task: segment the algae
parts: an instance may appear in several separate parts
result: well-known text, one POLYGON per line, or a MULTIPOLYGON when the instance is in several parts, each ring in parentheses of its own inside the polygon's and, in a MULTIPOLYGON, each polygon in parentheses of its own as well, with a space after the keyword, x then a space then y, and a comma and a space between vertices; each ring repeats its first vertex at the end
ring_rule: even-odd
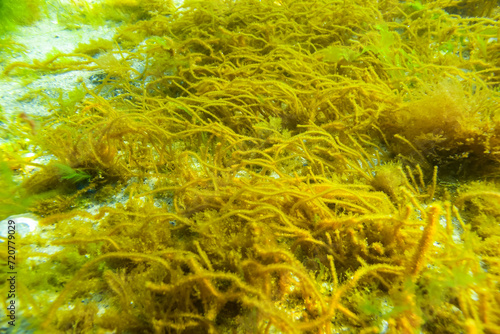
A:
MULTIPOLYGON (((35 71, 101 69, 104 79, 80 101, 61 104, 60 110, 40 120, 44 125, 32 137, 37 149, 68 167, 61 178, 61 168, 50 164, 24 181, 23 188, 30 192, 53 191, 60 203, 74 203, 41 212, 46 233, 23 239, 24 264, 37 253, 28 246, 40 240, 63 248, 48 258, 52 266, 31 264, 46 274, 35 279, 37 271, 26 272, 26 289, 34 294, 23 314, 37 319, 32 324, 41 331, 89 333, 99 331, 157 333, 328 333, 346 331, 365 333, 497 333, 500 329, 499 258, 500 97, 498 90, 498 7, 492 1, 294 1, 184 1, 175 11, 169 2, 121 28, 116 37, 118 47, 95 59, 85 54, 59 54, 33 64, 14 63, 6 67, 6 75, 23 67, 35 71), (82 189, 70 188, 64 177, 85 182, 82 189), (101 199, 97 210, 85 210, 95 197, 101 199), (49 301, 35 291, 50 293, 54 298, 49 301)), ((99 39, 83 47, 89 55, 101 49, 99 39)))

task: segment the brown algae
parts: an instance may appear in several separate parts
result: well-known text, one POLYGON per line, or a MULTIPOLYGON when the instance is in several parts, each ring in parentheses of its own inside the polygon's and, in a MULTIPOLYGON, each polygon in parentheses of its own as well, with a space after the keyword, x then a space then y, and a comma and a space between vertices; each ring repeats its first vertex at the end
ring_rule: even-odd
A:
MULTIPOLYGON (((117 32, 115 46, 104 40, 91 41, 71 54, 59 54, 34 64, 12 63, 5 70, 11 76, 24 69, 43 71, 83 69, 103 71, 102 83, 82 97, 37 120, 42 125, 34 135, 26 125, 24 135, 33 138, 38 153, 55 158, 16 187, 7 177, 1 179, 23 207, 43 217, 42 224, 49 228, 43 234, 24 238, 20 250, 22 316, 34 327, 46 332, 189 333, 337 333, 343 331, 366 333, 500 333, 500 95, 499 9, 495 1, 378 1, 212 0, 186 2, 179 8, 157 1, 145 1, 137 15, 117 32), (60 245, 55 255, 42 255, 29 245, 60 245), (100 210, 90 213, 85 207, 98 201, 100 210)), ((4 165, 20 175, 26 162, 13 152, 2 153, 4 165)), ((138 2, 130 1, 124 10, 137 10, 138 2)))

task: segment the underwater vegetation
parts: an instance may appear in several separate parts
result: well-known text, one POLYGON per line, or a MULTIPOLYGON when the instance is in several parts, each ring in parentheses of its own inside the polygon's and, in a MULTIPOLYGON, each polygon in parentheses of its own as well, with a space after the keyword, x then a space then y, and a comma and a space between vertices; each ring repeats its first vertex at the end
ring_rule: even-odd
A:
POLYGON ((19 25, 30 25, 40 18, 45 6, 43 2, 38 0, 0 0, 0 34, 16 29, 19 25))
MULTIPOLYGON (((335 333, 500 333, 500 94, 499 9, 496 1, 373 1, 281 0, 187 1, 176 10, 170 2, 141 1, 141 14, 118 30, 114 41, 93 40, 69 54, 57 54, 32 64, 17 62, 5 67, 5 75, 19 77, 24 70, 43 71, 100 70, 99 84, 93 89, 83 86, 54 102, 47 97, 52 113, 36 119, 37 131, 26 125, 11 134, 30 138, 35 155, 51 157, 51 161, 42 165, 24 159, 16 150, 3 153, 1 200, 14 194, 24 208, 41 216, 42 233, 25 236, 18 247, 24 321, 37 330, 49 333, 335 333), (47 245, 60 247, 53 254, 39 250, 47 245), (23 166, 39 167, 35 173, 23 172, 23 166), (23 179, 18 185, 12 180, 14 174, 23 179)), ((126 1, 129 7, 140 2, 126 1)))

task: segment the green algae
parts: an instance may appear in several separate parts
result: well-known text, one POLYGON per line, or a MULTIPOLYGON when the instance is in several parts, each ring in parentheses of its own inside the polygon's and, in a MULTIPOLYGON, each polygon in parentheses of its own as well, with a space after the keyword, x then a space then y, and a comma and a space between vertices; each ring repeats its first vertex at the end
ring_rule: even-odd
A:
POLYGON ((0 26, 0 34, 3 34, 9 31, 15 30, 19 26, 28 25, 32 24, 38 20, 43 12, 45 4, 43 2, 36 0, 23 0, 19 1, 3 0, 0 4, 0 20, 2 23, 0 26))

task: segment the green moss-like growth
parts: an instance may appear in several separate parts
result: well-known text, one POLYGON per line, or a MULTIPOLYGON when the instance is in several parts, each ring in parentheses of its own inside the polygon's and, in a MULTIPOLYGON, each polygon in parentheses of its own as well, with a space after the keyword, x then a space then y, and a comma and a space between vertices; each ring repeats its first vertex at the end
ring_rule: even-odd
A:
POLYGON ((59 170, 60 177, 64 180, 68 180, 72 182, 77 183, 87 180, 88 180, 92 177, 89 174, 81 170, 76 169, 76 170, 67 165, 58 163, 56 166, 59 170))
POLYGON ((0 221, 10 216, 26 212, 34 199, 33 197, 28 195, 25 190, 20 187, 13 179, 13 173, 6 162, 0 160, 0 221))
POLYGON ((0 35, 10 30, 12 30, 21 25, 30 25, 40 18, 42 11, 44 10, 42 4, 39 0, 2 0, 0 3, 0 22, 2 23, 0 26, 0 35))

